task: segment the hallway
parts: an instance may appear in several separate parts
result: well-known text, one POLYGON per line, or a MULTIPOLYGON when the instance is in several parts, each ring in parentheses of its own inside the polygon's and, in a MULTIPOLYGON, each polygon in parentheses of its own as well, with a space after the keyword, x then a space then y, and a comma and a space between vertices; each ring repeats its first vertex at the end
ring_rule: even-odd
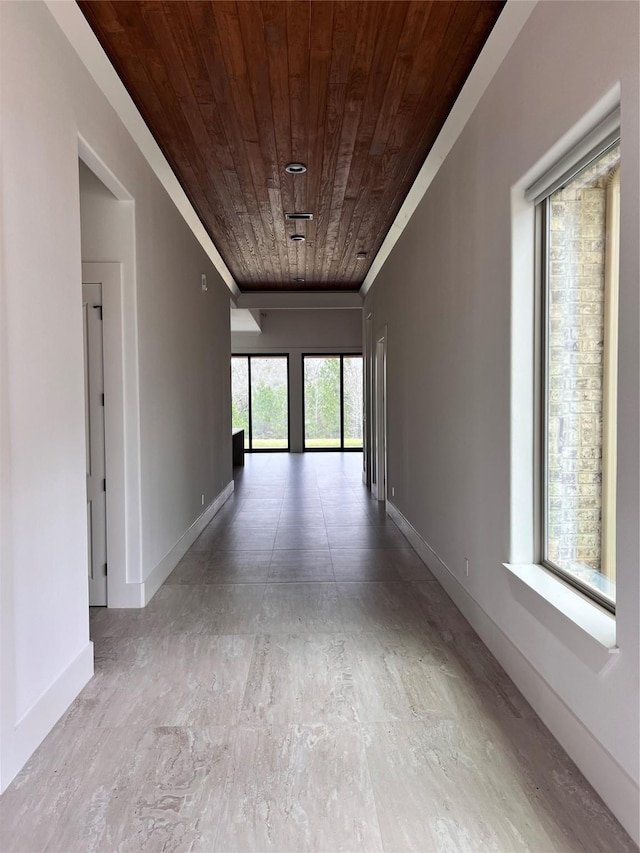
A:
POLYGON ((97 673, 1 799, 1 851, 218 851, 300 853, 440 851, 566 853, 635 851, 634 844, 540 721, 361 482, 361 453, 249 454, 232 496, 144 611, 96 609, 91 615, 97 673))

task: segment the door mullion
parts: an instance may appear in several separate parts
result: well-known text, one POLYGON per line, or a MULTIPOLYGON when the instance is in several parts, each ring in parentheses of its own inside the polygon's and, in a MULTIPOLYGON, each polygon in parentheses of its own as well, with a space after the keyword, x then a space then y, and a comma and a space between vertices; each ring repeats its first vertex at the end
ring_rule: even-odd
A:
POLYGON ((344 451, 344 356, 340 355, 340 360, 340 449, 344 451))
POLYGON ((252 415, 252 391, 251 368, 251 356, 247 356, 247 366, 248 388, 248 417, 249 439, 249 451, 253 450, 253 438, 252 415))

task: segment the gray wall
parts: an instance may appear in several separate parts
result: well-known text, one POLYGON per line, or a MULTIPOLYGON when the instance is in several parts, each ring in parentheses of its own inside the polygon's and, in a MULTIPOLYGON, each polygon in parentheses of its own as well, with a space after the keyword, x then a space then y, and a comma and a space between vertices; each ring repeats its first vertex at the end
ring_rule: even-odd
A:
POLYGON ((633 831, 633 796, 637 816, 639 591, 638 403, 638 5, 633 3, 557 3, 538 4, 382 269, 365 301, 365 316, 371 313, 374 333, 387 326, 388 360, 388 448, 389 488, 395 488, 394 504, 448 567, 450 587, 487 628, 486 634, 520 682, 539 677, 551 690, 530 696, 547 723, 566 745, 611 806, 633 831), (521 410, 511 408, 512 392, 524 400, 525 421, 534 394, 530 371, 512 373, 512 357, 528 359, 531 328, 512 334, 512 311, 526 314, 533 303, 532 221, 521 242, 512 223, 512 191, 541 158, 620 81, 622 96, 622 228, 620 318, 617 641, 620 652, 613 657, 574 624, 510 576, 502 563, 534 561, 529 522, 511 524, 518 504, 532 505, 514 475, 519 466, 531 470, 531 442, 521 436, 521 410), (521 269, 532 272, 522 285, 521 269))
MULTIPOLYGON (((140 587, 172 556, 172 549, 202 512, 201 493, 209 504, 231 479, 229 291, 127 131, 43 3, 0 2, 1 161, 2 206, 0 300, 0 570, 0 786, 5 787, 87 681, 93 672, 93 649, 89 637, 81 259, 126 262, 122 299, 126 309, 124 367, 127 423, 133 424, 141 478, 127 496, 141 517, 140 541, 130 580, 140 587), (118 258, 119 245, 91 245, 90 227, 82 236, 78 163, 80 139, 129 192, 135 227, 134 252, 118 258), (200 293, 200 273, 208 275, 209 293, 200 293)), ((97 196, 84 206, 85 225, 102 200, 97 196)))
POLYGON ((362 309, 290 309, 286 310, 271 310, 262 312, 262 334, 238 333, 231 334, 232 353, 288 353, 289 359, 290 401, 290 448, 292 452, 303 452, 303 400, 302 353, 339 353, 343 352, 362 353, 362 309))

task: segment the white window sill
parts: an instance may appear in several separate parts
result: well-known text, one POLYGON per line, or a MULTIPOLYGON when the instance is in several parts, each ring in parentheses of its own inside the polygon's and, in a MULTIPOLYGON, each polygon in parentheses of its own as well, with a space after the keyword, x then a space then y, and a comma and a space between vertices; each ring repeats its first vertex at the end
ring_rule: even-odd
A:
POLYGON ((611 655, 618 653, 619 649, 616 643, 616 622, 615 617, 591 601, 540 565, 532 564, 505 564, 505 568, 578 627, 607 649, 611 655))

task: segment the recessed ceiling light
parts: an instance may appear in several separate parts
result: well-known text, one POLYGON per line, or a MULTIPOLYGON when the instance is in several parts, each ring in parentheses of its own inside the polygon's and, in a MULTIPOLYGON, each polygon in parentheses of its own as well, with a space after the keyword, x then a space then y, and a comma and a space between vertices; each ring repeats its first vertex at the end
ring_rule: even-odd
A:
POLYGON ((365 252, 358 252, 356 256, 356 260, 365 260, 367 256, 367 253, 365 252))
POLYGON ((301 283, 305 282, 305 278, 303 277, 296 277, 292 280, 297 283, 301 283))
POLYGON ((290 163, 285 167, 285 171, 290 174, 300 174, 304 173, 308 170, 305 164, 299 163, 293 162, 295 163, 290 163))
POLYGON ((313 220, 313 213, 285 213, 285 219, 289 221, 308 221, 313 220))
POLYGON ((302 242, 306 239, 304 235, 300 234, 295 234, 291 235, 290 239, 295 242, 302 242))

